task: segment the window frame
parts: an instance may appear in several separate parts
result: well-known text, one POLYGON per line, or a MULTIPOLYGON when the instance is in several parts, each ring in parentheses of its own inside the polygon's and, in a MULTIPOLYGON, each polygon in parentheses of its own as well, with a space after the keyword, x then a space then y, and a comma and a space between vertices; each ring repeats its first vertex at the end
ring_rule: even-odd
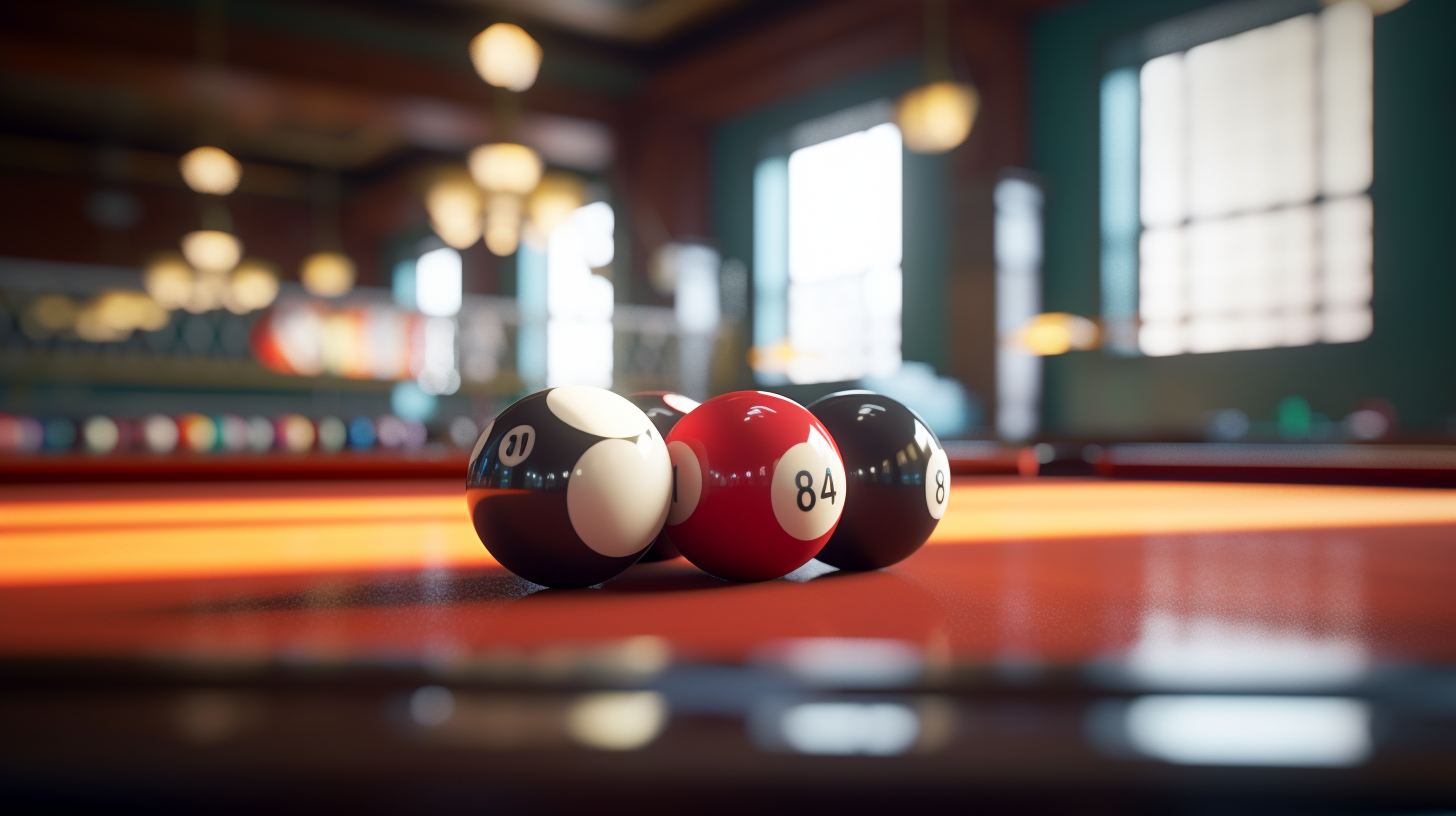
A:
MULTIPOLYGON (((1267 345, 1244 349, 1198 350, 1186 349, 1167 355, 1145 354, 1138 339, 1141 322, 1141 245, 1144 232, 1141 209, 1142 103, 1140 81, 1143 66, 1156 59, 1309 14, 1319 14, 1330 7, 1317 0, 1262 0, 1220 4, 1144 27, 1137 32, 1114 39, 1104 50, 1099 86, 1098 126, 1099 282, 1105 353, 1127 357, 1164 356, 1181 357, 1229 351, 1262 351, 1369 340, 1374 329, 1354 340, 1327 340, 1320 336, 1307 343, 1267 345)), ((1278 204, 1253 213, 1273 213, 1282 208, 1307 207, 1319 209, 1325 202, 1364 198, 1373 212, 1374 172, 1362 192, 1328 197, 1318 187, 1318 171, 1315 197, 1295 204, 1278 204)), ((1316 145, 1320 138, 1319 69, 1316 64, 1316 145)), ((1183 228, 1232 216, 1215 216, 1207 219, 1185 218, 1183 228)), ((1319 248, 1314 262, 1317 276, 1324 272, 1319 248)), ((1374 294, 1365 300, 1365 308, 1374 315, 1374 294)), ((1374 235, 1373 216, 1370 236, 1372 268, 1374 235)), ((1317 316, 1326 301, 1316 296, 1317 316)), ((1372 157, 1374 133, 1370 134, 1372 157)))
MULTIPOLYGON (((757 354, 769 349, 787 347, 791 330, 790 292, 794 284, 790 268, 790 216, 789 159, 797 151, 894 122, 894 100, 885 95, 804 121, 762 140, 753 166, 752 203, 753 261, 752 268, 752 340, 757 354)), ((900 148, 901 248, 898 266, 901 302, 897 318, 897 364, 905 362, 903 321, 906 289, 905 274, 906 150, 900 148)), ((796 382, 786 373, 753 365, 749 367, 755 383, 762 386, 816 386, 859 379, 796 382)))

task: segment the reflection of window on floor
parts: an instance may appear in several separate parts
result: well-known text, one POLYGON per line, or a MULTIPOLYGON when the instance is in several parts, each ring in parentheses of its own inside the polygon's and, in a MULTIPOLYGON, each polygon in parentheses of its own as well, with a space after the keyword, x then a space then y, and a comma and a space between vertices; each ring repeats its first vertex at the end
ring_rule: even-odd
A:
MULTIPOLYGON (((1356 341, 1371 335, 1372 204, 1367 193, 1372 179, 1372 20, 1367 5, 1349 2, 1152 59, 1135 70, 1114 71, 1104 81, 1104 116, 1117 101, 1119 82, 1140 112, 1140 127, 1124 131, 1138 140, 1137 159, 1122 166, 1139 173, 1126 198, 1135 197, 1139 237, 1127 242, 1127 268, 1136 262, 1136 312, 1139 319, 1135 348, 1147 355, 1165 355, 1356 341)), ((1117 169, 1104 144, 1104 184, 1114 191, 1119 183, 1106 174, 1117 169)), ((1104 139, 1116 130, 1104 122, 1104 139)), ((1104 212, 1104 238, 1110 222, 1104 212)))
POLYGON ((754 363, 761 381, 808 383, 843 381, 895 373, 901 364, 902 152, 900 131, 887 121, 793 150, 786 159, 766 159, 756 172, 756 342, 760 348, 754 363))

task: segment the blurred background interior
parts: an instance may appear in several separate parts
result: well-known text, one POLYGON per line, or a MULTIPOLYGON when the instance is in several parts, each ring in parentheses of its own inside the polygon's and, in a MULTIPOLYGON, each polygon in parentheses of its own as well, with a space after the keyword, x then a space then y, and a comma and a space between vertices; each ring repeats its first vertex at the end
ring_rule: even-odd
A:
POLYGON ((34 812, 309 807, 426 811, 692 808, 692 812, 962 804, 1056 812, 1441 813, 1456 805, 1456 500, 1456 410, 1456 2, 1428 0, 51 0, 0 3, 0 799, 34 812), (856 386, 899 398, 948 441, 953 505, 924 549, 891 569, 851 574, 812 561, 783 580, 731 586, 678 561, 642 564, 591 590, 542 590, 496 565, 463 514, 460 478, 481 428, 519 396, 563 383, 708 396, 759 387, 803 401, 856 386))
POLYGON ((944 438, 1005 441, 1452 442, 1456 387, 1444 364, 1456 346, 1452 265, 1453 70, 1438 33, 1453 22, 1444 2, 947 2, 696 0, 393 3, 236 0, 8 4, 0 37, 0 450, 11 453, 469 448, 483 424, 518 395, 562 383, 680 391, 695 397, 758 386, 804 400, 851 386, 883 391, 916 408, 944 438))

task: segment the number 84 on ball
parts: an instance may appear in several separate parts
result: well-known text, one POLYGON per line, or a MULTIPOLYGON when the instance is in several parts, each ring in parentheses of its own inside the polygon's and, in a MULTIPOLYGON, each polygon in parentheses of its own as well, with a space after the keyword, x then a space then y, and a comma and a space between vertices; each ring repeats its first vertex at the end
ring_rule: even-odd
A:
POLYGON ((831 535, 845 508, 845 467, 831 435, 813 415, 792 400, 763 392, 749 391, 726 394, 706 402, 679 421, 667 438, 673 466, 673 494, 667 521, 668 531, 684 556, 709 573, 732 580, 749 581, 774 579, 793 571, 816 555, 831 535))

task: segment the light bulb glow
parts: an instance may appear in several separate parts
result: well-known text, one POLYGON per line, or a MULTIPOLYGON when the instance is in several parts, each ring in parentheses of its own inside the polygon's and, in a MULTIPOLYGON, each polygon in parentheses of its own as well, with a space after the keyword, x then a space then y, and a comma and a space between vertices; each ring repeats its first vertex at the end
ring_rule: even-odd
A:
POLYGON ((81 309, 76 315, 75 326, 76 333, 84 340, 92 342, 117 342, 125 340, 136 330, 154 331, 165 327, 169 320, 168 312, 162 308, 146 293, 134 290, 110 290, 104 292, 81 309))
POLYGON ((300 276, 305 289, 312 294, 321 297, 337 297, 345 294, 351 290, 355 281, 356 269, 354 262, 346 255, 336 252, 318 252, 307 257, 302 264, 300 276))
POLYGON ((189 300, 194 283, 194 271, 181 254, 176 252, 166 252, 158 255, 150 260, 143 271, 144 288, 162 308, 170 310, 180 308, 189 300))
POLYGON ((432 228, 445 243, 456 249, 464 249, 472 245, 481 238, 484 203, 480 189, 465 172, 457 170, 443 175, 434 181, 426 191, 425 204, 429 214, 432 228))
POLYGON ((530 221, 543 238, 548 238, 555 229, 564 224, 583 203, 586 188, 580 177, 567 173, 547 172, 529 198, 527 204, 530 221))
POLYGON ((492 253, 500 257, 510 256, 516 252, 521 237, 522 219, 522 202, 519 196, 498 194, 490 196, 488 200, 484 228, 484 236, 487 247, 492 253))
POLYGON ((145 293, 133 290, 114 290, 103 293, 96 301, 95 306, 105 323, 118 329, 133 330, 156 331, 166 326, 169 321, 168 313, 145 293))
POLYGON ((1034 316, 1013 333, 1011 341, 1023 350, 1039 356, 1055 356, 1074 350, 1089 350, 1097 347, 1101 339, 1101 332, 1096 323, 1084 317, 1066 313, 1045 313, 1034 316))
POLYGON ((60 294, 44 295, 32 304, 27 311, 28 323, 33 324, 38 336, 44 336, 69 330, 74 327, 77 318, 78 306, 71 298, 60 294))
POLYGON ((543 170, 542 159, 534 150, 524 145, 511 143, 495 143, 478 146, 470 152, 468 162, 471 175, 479 186, 489 193, 506 193, 523 196, 532 192, 540 182, 543 170))
POLYGON ((184 235, 181 242, 181 251, 186 260, 197 270, 207 272, 227 273, 237 265, 241 257, 242 245, 239 239, 230 233, 218 230, 197 230, 184 235))
POLYGON ((979 96, 973 85, 943 81, 927 84, 913 89, 902 96, 897 105, 896 122, 901 130, 905 147, 913 152, 933 154, 946 152, 963 143, 971 131, 979 109, 979 96))
POLYGON ((276 298, 279 291, 279 277, 275 267, 270 263, 254 258, 247 258, 229 276, 227 289, 224 298, 224 304, 228 310, 236 314, 243 314, 269 306, 276 298))
POLYGON ((194 314, 201 314, 223 307, 227 286, 227 273, 214 270, 198 270, 187 300, 183 305, 184 310, 194 314))
POLYGON ((488 27, 474 38, 470 45, 470 56, 479 75, 489 84, 517 92, 525 91, 533 85, 537 77, 543 54, 541 46, 520 27, 506 23, 498 23, 488 27))
POLYGON ((196 192, 215 195, 226 195, 232 193, 240 183, 242 167, 238 161, 225 151, 217 147, 203 146, 184 154, 179 161, 179 168, 187 186, 196 192))

